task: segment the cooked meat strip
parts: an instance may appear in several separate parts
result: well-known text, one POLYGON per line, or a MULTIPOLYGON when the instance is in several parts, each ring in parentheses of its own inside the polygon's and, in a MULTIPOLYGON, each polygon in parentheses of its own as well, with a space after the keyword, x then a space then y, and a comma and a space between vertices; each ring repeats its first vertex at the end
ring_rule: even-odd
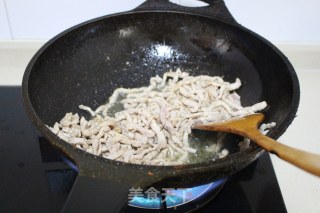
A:
MULTIPOLYGON (((221 76, 188 76, 190 74, 179 69, 175 72, 171 71, 164 73, 163 77, 156 76, 151 78, 149 86, 134 89, 120 88, 116 89, 110 97, 108 102, 94 110, 87 106, 80 105, 79 108, 88 112, 92 118, 88 121, 84 117, 80 118, 78 114, 68 113, 50 129, 61 138, 71 144, 90 153, 110 159, 139 164, 158 165, 176 165, 188 162, 190 154, 195 154, 197 150, 189 146, 189 136, 193 124, 207 122, 218 121, 251 114, 264 109, 267 105, 265 101, 249 106, 242 106, 240 96, 234 91, 241 87, 241 81, 237 78, 234 83, 225 82, 221 76), (110 111, 116 105, 122 104, 123 108, 111 116, 110 111)), ((225 157, 229 151, 216 146, 210 150, 220 151, 218 157, 225 157)), ((276 124, 272 123, 263 126, 264 130, 276 124)), ((242 148, 248 145, 248 141, 240 143, 242 148)))

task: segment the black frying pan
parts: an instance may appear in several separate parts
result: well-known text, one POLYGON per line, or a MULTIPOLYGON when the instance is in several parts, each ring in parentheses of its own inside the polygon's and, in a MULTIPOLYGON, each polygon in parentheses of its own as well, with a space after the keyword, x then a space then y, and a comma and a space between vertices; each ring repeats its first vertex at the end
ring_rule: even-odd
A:
MULTIPOLYGON (((226 81, 233 81, 237 76, 245 83, 238 91, 242 98, 242 104, 246 106, 266 99, 269 106, 264 113, 268 121, 275 121, 278 125, 267 134, 273 138, 278 138, 287 128, 295 117, 299 101, 299 84, 295 71, 285 56, 268 41, 235 22, 222 1, 215 0, 207 1, 210 5, 202 8, 188 8, 176 5, 164 0, 149 0, 133 11, 101 17, 78 25, 63 32, 46 43, 34 56, 27 67, 23 78, 22 91, 26 110, 34 124, 44 135, 79 167, 79 175, 66 208, 94 208, 94 202, 104 201, 110 212, 117 211, 126 201, 129 187, 144 187, 152 185, 164 187, 189 187, 232 175, 248 165, 260 156, 264 150, 253 144, 247 151, 239 152, 237 147, 238 137, 231 135, 226 135, 224 143, 232 153, 228 156, 213 162, 208 160, 195 164, 176 166, 147 166, 124 163, 98 157, 80 150, 65 142, 52 133, 45 125, 53 125, 55 121, 59 121, 67 112, 77 112, 82 116, 88 115, 77 108, 80 103, 95 108, 104 103, 117 87, 139 87, 148 84, 149 79, 157 74, 161 75, 170 68, 175 69, 179 67, 193 75, 222 75, 226 81), (88 203, 76 203, 80 192, 88 200, 88 203), (106 187, 120 185, 115 190, 106 187), (112 196, 111 202, 108 196, 112 196)), ((206 133, 196 132, 200 137, 206 133)))

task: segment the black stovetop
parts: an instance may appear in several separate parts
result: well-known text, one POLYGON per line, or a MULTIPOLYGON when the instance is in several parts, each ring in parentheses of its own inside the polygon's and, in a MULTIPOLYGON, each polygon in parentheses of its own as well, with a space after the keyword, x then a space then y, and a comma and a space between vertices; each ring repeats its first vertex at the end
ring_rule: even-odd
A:
MULTIPOLYGON (((62 157, 56 149, 52 147, 48 141, 40 135, 29 120, 23 108, 20 87, 0 87, 0 187, 0 212, 60 212, 66 202, 73 183, 77 177, 77 172, 73 167, 65 163, 62 157)), ((255 162, 235 175, 229 178, 222 190, 215 198, 198 211, 202 212, 263 212, 267 213, 272 212, 287 212, 269 155, 268 153, 264 154, 255 162)), ((104 207, 100 212, 108 212, 104 207)))

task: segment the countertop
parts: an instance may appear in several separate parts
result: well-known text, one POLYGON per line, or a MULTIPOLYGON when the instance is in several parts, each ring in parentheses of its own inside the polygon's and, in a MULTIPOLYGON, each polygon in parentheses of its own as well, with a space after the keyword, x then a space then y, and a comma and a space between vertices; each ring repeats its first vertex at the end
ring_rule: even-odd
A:
MULTIPOLYGON (((301 95, 300 104, 297 115, 295 119, 288 129, 279 139, 282 143, 304 150, 320 154, 320 134, 317 134, 320 129, 317 121, 320 116, 320 98, 317 94, 320 90, 320 44, 277 43, 275 44, 288 58, 293 65, 298 75, 300 83, 301 95)), ((272 155, 272 160, 286 206, 289 213, 298 213, 302 212, 311 213, 316 213, 320 212, 320 178, 311 175, 287 163, 272 155)), ((45 41, 0 41, 0 86, 9 85, 21 85, 23 73, 27 64, 35 52, 43 45, 45 41)))

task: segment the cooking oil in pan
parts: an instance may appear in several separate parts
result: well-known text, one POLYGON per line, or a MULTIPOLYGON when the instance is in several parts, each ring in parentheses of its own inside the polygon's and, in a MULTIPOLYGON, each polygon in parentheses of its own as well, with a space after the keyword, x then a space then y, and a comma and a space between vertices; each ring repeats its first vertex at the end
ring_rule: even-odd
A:
POLYGON ((226 138, 226 134, 224 133, 218 133, 199 131, 194 131, 193 133, 189 135, 189 145, 197 150, 198 151, 194 154, 189 154, 189 160, 186 162, 190 164, 205 162, 206 161, 214 161, 219 158, 224 157, 224 154, 226 151, 224 144, 224 139, 226 138), (225 149, 225 151, 221 151, 225 149))

